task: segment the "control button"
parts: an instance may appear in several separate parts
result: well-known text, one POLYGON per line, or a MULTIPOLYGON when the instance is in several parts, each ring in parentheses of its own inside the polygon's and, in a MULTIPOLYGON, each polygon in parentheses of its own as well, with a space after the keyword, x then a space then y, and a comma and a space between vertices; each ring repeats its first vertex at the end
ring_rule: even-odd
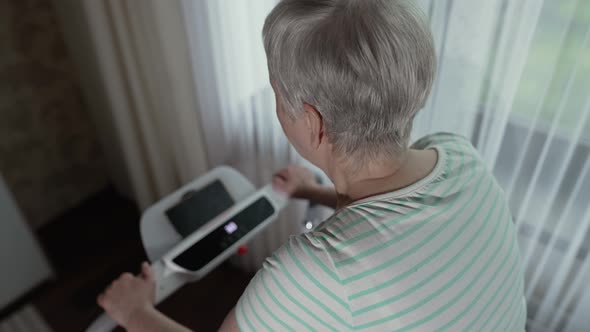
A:
POLYGON ((239 247, 237 253, 240 257, 241 256, 245 255, 248 251, 248 247, 245 245, 243 245, 239 247))

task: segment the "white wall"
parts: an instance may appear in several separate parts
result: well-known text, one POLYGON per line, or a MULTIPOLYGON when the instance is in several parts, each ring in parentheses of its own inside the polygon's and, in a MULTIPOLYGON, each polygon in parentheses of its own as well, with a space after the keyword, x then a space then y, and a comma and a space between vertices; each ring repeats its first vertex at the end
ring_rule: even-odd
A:
POLYGON ((26 223, 4 181, 0 174, 0 297, 0 310, 4 307, 52 275, 49 265, 40 247, 26 223))

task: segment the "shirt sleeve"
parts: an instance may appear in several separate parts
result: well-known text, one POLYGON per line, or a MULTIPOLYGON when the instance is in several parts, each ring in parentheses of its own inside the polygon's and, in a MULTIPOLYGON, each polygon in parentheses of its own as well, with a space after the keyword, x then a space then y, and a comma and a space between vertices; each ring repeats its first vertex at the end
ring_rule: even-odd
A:
POLYGON ((334 271, 332 262, 329 254, 319 243, 311 238, 308 234, 290 237, 287 244, 278 249, 271 257, 267 258, 262 267, 251 281, 236 305, 236 319, 241 331, 302 331, 311 330, 334 331, 345 331, 353 329, 350 323, 350 309, 340 279, 334 271))

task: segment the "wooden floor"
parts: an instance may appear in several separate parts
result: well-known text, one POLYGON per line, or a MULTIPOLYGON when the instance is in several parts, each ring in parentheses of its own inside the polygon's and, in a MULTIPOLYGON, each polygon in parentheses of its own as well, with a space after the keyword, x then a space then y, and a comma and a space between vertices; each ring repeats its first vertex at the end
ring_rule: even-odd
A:
MULTIPOLYGON (((97 294, 117 276, 126 271, 137 272, 142 261, 146 260, 139 234, 139 213, 134 204, 116 194, 114 190, 107 189, 81 204, 41 229, 38 234, 41 242, 57 274, 57 278, 40 289, 33 300, 34 304, 55 332, 83 331, 101 311, 94 301, 97 294)), ((236 302, 252 276, 238 270, 227 264, 223 264, 200 281, 186 286, 158 306, 160 310, 195 331, 216 331, 226 314, 236 302)))

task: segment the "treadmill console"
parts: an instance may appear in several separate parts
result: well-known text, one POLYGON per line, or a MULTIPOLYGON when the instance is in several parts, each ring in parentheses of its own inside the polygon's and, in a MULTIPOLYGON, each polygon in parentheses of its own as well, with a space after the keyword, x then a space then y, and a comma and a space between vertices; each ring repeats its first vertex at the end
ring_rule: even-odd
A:
POLYGON ((184 193, 179 203, 167 209, 165 213, 175 230, 184 238, 188 236, 214 218, 232 206, 234 201, 220 180, 215 180, 199 190, 191 190, 184 193))
POLYGON ((198 271, 226 250, 275 213, 275 209, 266 197, 262 196, 255 201, 236 213, 225 222, 213 230, 194 244, 172 259, 175 264, 189 271, 198 271))

